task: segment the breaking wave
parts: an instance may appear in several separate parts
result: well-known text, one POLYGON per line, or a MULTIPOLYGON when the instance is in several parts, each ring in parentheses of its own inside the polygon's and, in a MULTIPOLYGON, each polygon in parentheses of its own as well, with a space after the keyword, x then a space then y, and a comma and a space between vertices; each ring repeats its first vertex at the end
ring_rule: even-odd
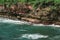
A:
POLYGON ((47 35, 35 34, 22 34, 22 36, 14 39, 18 39, 23 38, 30 39, 35 39, 44 38, 48 38, 48 36, 47 35))
POLYGON ((60 25, 56 25, 54 24, 50 25, 38 24, 33 24, 33 26, 47 26, 56 27, 60 27, 60 25))
POLYGON ((28 24, 28 22, 23 21, 15 20, 4 18, 0 18, 0 22, 4 23, 8 23, 19 24, 28 24))
POLYGON ((17 20, 13 20, 5 18, 0 18, 0 22, 5 23, 9 23, 18 24, 22 24, 23 25, 24 24, 36 26, 51 26, 56 27, 60 27, 60 25, 56 25, 52 24, 53 25, 48 25, 38 24, 34 24, 30 22, 23 21, 17 20))

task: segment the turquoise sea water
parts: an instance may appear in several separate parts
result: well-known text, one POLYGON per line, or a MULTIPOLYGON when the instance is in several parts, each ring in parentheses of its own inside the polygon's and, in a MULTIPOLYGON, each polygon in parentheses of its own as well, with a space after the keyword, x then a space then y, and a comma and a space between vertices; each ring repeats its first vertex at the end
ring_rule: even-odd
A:
POLYGON ((8 19, 8 21, 4 19, 0 19, 0 40, 60 40, 60 28, 59 27, 45 26, 37 26, 36 24, 36 26, 24 24, 16 24, 16 22, 10 21, 8 19))

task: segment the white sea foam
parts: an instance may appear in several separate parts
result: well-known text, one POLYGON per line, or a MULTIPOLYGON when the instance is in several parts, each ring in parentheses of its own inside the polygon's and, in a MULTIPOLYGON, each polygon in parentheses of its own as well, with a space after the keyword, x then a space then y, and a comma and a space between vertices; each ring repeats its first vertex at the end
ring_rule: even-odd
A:
POLYGON ((5 23, 9 23, 20 24, 28 24, 28 22, 16 20, 13 20, 5 18, 0 18, 0 22, 5 23))
POLYGON ((33 39, 45 38, 49 37, 47 35, 35 34, 24 34, 20 37, 22 38, 33 39))
POLYGON ((39 39, 44 38, 48 38, 48 36, 47 35, 35 34, 21 34, 23 35, 17 38, 13 38, 16 39, 22 39, 20 38, 24 39, 23 38, 29 39, 33 39, 33 40, 37 39, 41 38, 39 39))
POLYGON ((57 25, 53 24, 49 25, 39 24, 33 24, 33 26, 49 26, 56 27, 60 27, 60 25, 57 25))
POLYGON ((23 25, 24 24, 36 26, 51 26, 56 27, 60 27, 60 25, 56 25, 52 24, 53 25, 48 25, 38 24, 34 24, 30 22, 22 21, 17 20, 13 20, 5 18, 0 18, 0 22, 5 23, 9 23, 18 24, 22 24, 23 25))

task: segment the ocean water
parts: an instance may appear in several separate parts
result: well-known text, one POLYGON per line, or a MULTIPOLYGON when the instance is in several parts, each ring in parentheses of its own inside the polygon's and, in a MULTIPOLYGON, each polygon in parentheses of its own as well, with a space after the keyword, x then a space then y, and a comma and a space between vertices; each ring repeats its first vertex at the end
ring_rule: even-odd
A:
POLYGON ((46 25, 46 27, 44 24, 44 26, 41 24, 42 25, 38 24, 40 25, 36 24, 31 24, 27 22, 22 21, 12 20, 4 18, 0 18, 0 40, 60 40, 60 27, 59 26, 55 26, 51 25, 53 26, 48 25, 50 26, 46 25))

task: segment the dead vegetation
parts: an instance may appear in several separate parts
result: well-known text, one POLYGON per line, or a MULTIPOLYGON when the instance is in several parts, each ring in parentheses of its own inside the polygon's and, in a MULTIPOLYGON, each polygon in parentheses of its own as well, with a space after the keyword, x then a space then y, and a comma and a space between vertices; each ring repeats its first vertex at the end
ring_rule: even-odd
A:
MULTIPOLYGON (((38 7, 35 9, 33 8, 31 4, 27 3, 21 3, 13 4, 9 7, 4 6, 6 5, 1 5, 5 8, 4 9, 0 6, 0 10, 3 10, 2 12, 0 11, 0 15, 9 15, 7 16, 11 18, 14 17, 20 20, 23 18, 28 18, 23 20, 28 20, 31 21, 29 19, 30 17, 32 21, 34 19, 42 21, 42 23, 46 23, 44 22, 49 23, 51 23, 55 21, 60 21, 60 5, 56 6, 53 2, 49 2, 47 3, 43 2, 41 6, 41 4, 38 4, 38 7), (2 8, 2 9, 1 9, 1 8, 2 8)), ((35 22, 35 21, 34 20, 34 22, 35 22)))

